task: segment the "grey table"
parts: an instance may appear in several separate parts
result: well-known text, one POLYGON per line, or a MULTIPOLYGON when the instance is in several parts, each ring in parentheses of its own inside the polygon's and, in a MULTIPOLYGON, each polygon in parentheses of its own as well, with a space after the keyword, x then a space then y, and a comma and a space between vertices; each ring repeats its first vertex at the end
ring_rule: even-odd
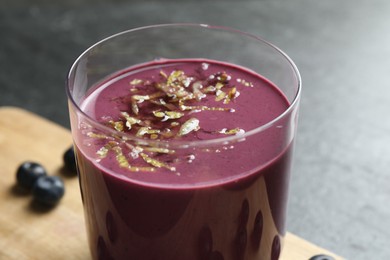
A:
POLYGON ((346 0, 312 1, 308 0, 208 1, 76 1, 20 0, 0 3, 0 105, 18 106, 32 111, 64 126, 69 127, 64 84, 67 71, 74 59, 87 47, 101 38, 129 28, 158 23, 185 22, 205 23, 233 27, 259 35, 285 50, 296 63, 302 73, 304 90, 302 100, 293 177, 290 194, 288 227, 289 231, 349 259, 390 259, 390 102, 390 0, 346 0))

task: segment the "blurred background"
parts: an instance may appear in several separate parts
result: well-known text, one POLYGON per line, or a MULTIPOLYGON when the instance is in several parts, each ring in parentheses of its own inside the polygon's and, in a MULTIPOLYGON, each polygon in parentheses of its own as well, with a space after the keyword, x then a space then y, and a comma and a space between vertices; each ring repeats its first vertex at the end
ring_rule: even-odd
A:
POLYGON ((150 24, 182 22, 202 23, 232 27, 260 36, 281 48, 295 61, 302 75, 304 88, 301 104, 300 117, 289 205, 288 230, 305 239, 349 259, 390 259, 390 78, 390 0, 334 0, 322 1, 300 0, 269 0, 215 1, 197 0, 138 1, 104 0, 96 1, 22 0, 0 1, 0 106, 16 106, 29 110, 68 128, 69 124, 65 91, 65 80, 67 72, 74 60, 90 45, 103 38, 121 31, 150 24))

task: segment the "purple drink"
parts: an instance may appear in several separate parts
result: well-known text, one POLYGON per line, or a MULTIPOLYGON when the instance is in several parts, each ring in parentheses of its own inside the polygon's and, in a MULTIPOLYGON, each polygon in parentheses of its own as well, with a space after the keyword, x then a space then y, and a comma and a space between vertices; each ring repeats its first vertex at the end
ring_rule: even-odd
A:
MULTIPOLYGON (((115 142, 111 136, 104 136, 88 126, 81 137, 85 146, 77 146, 77 153, 83 199, 94 258, 133 259, 212 259, 212 255, 224 259, 257 259, 262 255, 279 255, 281 238, 285 233, 285 212, 289 177, 290 149, 288 144, 281 154, 276 153, 283 144, 284 135, 280 128, 270 130, 265 140, 243 140, 207 149, 177 149, 171 152, 149 150, 141 144, 128 147, 128 142, 115 142), (113 147, 119 147, 126 158, 126 167, 120 164, 125 161, 117 160, 118 153, 113 147), (143 159, 142 154, 146 154, 148 158, 160 162, 162 166, 156 166, 143 159), (101 156, 102 147, 106 154, 101 156), (95 216, 106 216, 100 219, 95 216)), ((97 87, 83 102, 82 109, 101 123, 120 133, 135 135, 147 124, 139 122, 126 127, 130 117, 142 121, 149 120, 148 126, 155 132, 142 135, 142 139, 163 141, 178 140, 195 141, 222 138, 228 135, 240 135, 276 118, 288 108, 288 101, 276 87, 265 79, 247 70, 229 64, 206 60, 174 60, 149 63, 118 73, 97 87), (172 101, 178 94, 160 90, 169 82, 174 85, 175 79, 188 94, 199 93, 199 98, 186 98, 184 102, 172 101), (179 135, 179 127, 195 117, 199 122, 199 128, 184 135, 179 135), (181 118, 168 118, 167 112, 181 113, 181 118), (170 129, 169 135, 164 135, 164 129, 170 129), (231 129, 240 129, 228 134, 231 129), (221 87, 219 92, 214 86, 221 87), (134 104, 139 108, 134 111, 134 104)))
POLYGON ((300 78, 295 66, 281 51, 258 38, 235 31, 203 25, 160 25, 128 31, 106 39, 91 47, 76 61, 69 74, 68 85, 69 104, 73 138, 76 149, 81 191, 91 253, 94 259, 190 260, 245 259, 278 259, 283 245, 292 149, 295 132, 300 90, 300 78))

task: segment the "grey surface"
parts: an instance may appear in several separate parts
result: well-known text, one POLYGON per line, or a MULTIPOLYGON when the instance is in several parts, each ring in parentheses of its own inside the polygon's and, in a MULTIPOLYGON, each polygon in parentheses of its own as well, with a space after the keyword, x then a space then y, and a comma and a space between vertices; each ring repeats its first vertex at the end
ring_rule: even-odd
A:
POLYGON ((329 249, 349 259, 390 259, 390 120, 389 116, 390 106, 390 0, 348 0, 312 1, 308 0, 208 1, 100 1, 85 3, 76 1, 27 1, 0 2, 0 106, 16 106, 25 108, 67 127, 68 119, 64 83, 67 71, 74 59, 87 47, 103 37, 130 28, 157 23, 188 22, 206 23, 233 27, 262 36, 287 52, 296 63, 302 74, 304 86, 289 209, 288 230, 312 242, 329 249))

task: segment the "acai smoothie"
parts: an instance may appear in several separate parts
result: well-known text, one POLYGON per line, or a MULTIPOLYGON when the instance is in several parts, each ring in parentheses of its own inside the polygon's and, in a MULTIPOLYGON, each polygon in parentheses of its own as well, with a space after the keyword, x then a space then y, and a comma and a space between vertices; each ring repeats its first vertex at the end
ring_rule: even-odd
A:
POLYGON ((91 251, 95 259, 176 260, 243 259, 278 259, 286 230, 285 225, 286 208, 293 137, 289 135, 290 117, 276 121, 288 108, 291 104, 277 86, 264 77, 248 69, 225 62, 205 59, 159 59, 122 70, 104 79, 86 94, 80 106, 87 119, 79 122, 79 132, 75 138, 80 184, 91 251))

